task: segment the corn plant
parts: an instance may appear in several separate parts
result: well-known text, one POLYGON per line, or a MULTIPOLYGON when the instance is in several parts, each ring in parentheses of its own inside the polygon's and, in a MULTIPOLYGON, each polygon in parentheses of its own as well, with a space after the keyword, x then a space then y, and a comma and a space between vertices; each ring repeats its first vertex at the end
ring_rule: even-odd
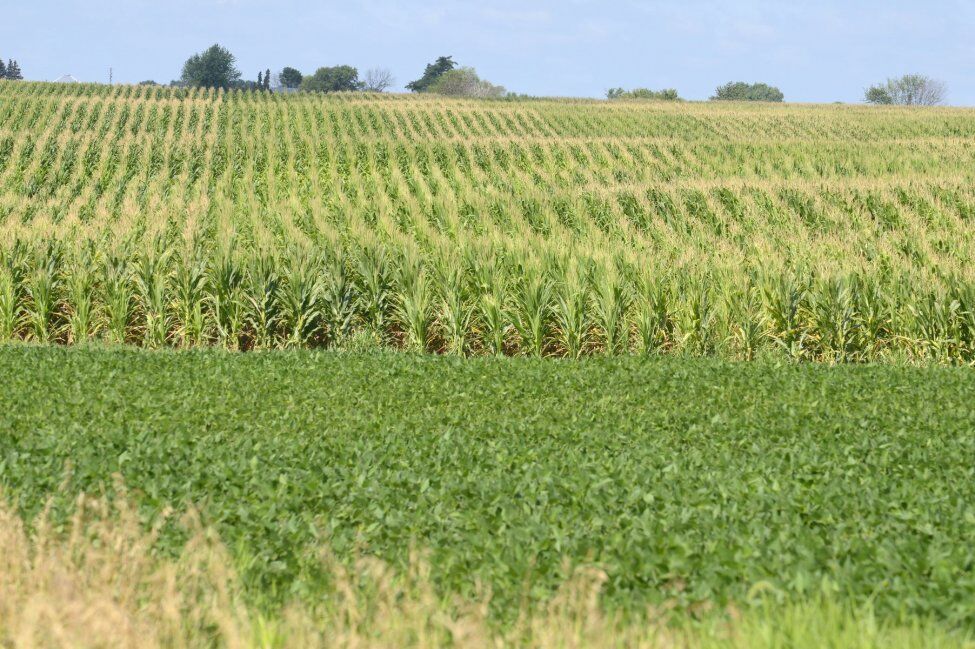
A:
POLYGON ((122 255, 109 254, 104 261, 102 271, 102 280, 100 284, 102 289, 102 300, 106 325, 106 331, 109 341, 120 344, 127 341, 128 328, 133 308, 133 277, 128 258, 122 255))
POLYGON ((809 309, 810 314, 812 334, 811 338, 822 358, 833 362, 857 359, 859 350, 857 314, 855 308, 852 283, 848 278, 840 277, 825 280, 812 291, 809 309))
POLYGON ((6 342, 13 339, 18 329, 18 310, 17 297, 12 273, 9 268, 4 265, 0 265, 0 342, 6 342))
POLYGON ((279 295, 281 288, 281 280, 278 274, 278 263, 269 253, 259 253, 249 257, 244 274, 242 291, 247 301, 245 320, 254 337, 254 346, 259 349, 265 349, 273 346, 276 336, 276 329, 282 317, 279 302, 279 295))
POLYGON ((672 347, 674 343, 674 315, 671 307, 676 301, 669 296, 670 286, 665 276, 638 271, 633 280, 636 293, 633 308, 633 324, 635 331, 637 352, 646 355, 660 353, 672 347))
POLYGON ((962 302, 943 296, 931 296, 911 306, 913 338, 922 356, 941 362, 947 363, 957 356, 962 345, 960 325, 963 317, 962 302))
POLYGON ((578 359, 587 349, 591 329, 595 326, 589 310, 590 290, 590 281, 587 270, 578 264, 571 264, 557 290, 553 306, 553 315, 556 343, 565 356, 578 359))
POLYGON ((766 274, 761 277, 761 288, 766 318, 770 324, 769 337, 792 358, 797 359, 804 355, 807 334, 802 317, 808 294, 807 289, 790 273, 784 274, 766 274))
POLYGON ((726 294, 724 306, 730 334, 732 347, 740 357, 746 360, 753 360, 756 356, 757 352, 764 347, 769 329, 763 311, 762 299, 759 287, 751 280, 740 292, 730 292, 726 294))
POLYGON ((478 334, 481 347, 486 353, 497 356, 504 354, 510 325, 507 317, 509 312, 505 302, 510 292, 506 284, 506 273, 502 262, 488 246, 482 249, 472 248, 467 249, 467 265, 471 273, 476 303, 471 326, 478 334))
POLYGON ((687 300, 682 309, 677 312, 676 327, 678 346, 681 352, 697 355, 708 355, 713 353, 716 345, 715 326, 717 318, 717 312, 708 283, 684 283, 683 289, 687 296, 687 300))
POLYGON ((55 245, 49 244, 36 252, 35 265, 27 283, 27 292, 29 299, 26 309, 26 317, 30 327, 32 338, 42 342, 51 342, 57 333, 57 324, 55 320, 58 295, 61 281, 58 271, 60 253, 55 245))
POLYGON ((407 347, 414 351, 425 351, 429 343, 433 304, 433 295, 426 272, 417 256, 409 254, 402 261, 397 280, 397 291, 396 316, 399 325, 404 333, 407 347))
POLYGON ((523 353, 540 358, 545 352, 554 293, 552 280, 544 271, 536 267, 524 268, 524 273, 515 290, 513 309, 513 321, 518 332, 523 353))
POLYGON ((464 356, 467 350, 469 333, 474 312, 467 299, 467 283, 464 270, 458 259, 443 255, 435 266, 435 274, 438 291, 438 320, 445 342, 448 353, 464 356))
POLYGON ((506 310, 504 304, 504 294, 499 284, 497 289, 481 294, 478 303, 478 313, 481 325, 483 329, 482 336, 482 343, 488 353, 497 356, 502 355, 505 351, 508 324, 506 318, 506 310))
POLYGON ((204 344, 207 316, 206 312, 207 264, 205 259, 199 251, 194 248, 186 251, 175 267, 173 275, 173 288, 174 310, 177 323, 175 336, 181 346, 186 347, 198 346, 204 344))
POLYGON ((966 282, 960 279, 953 282, 952 296, 959 306, 958 311, 960 346, 958 357, 960 361, 968 363, 975 362, 975 284, 966 282))
POLYGON ((209 292, 208 296, 219 343, 223 346, 233 349, 238 348, 244 324, 245 314, 242 292, 242 273, 231 249, 225 248, 218 252, 217 256, 209 268, 207 286, 209 292))
POLYGON ((366 323, 374 332, 379 333, 385 330, 388 317, 392 309, 393 297, 393 266, 386 248, 381 244, 363 246, 358 252, 356 260, 358 275, 358 298, 357 309, 366 323))
POLYGON ((321 291, 321 307, 330 342, 334 344, 343 342, 352 334, 353 326, 357 314, 356 307, 357 298, 351 273, 342 257, 336 254, 332 254, 327 257, 323 264, 324 270, 321 291))
POLYGON ((153 242, 140 254, 136 256, 133 266, 133 276, 139 308, 143 322, 143 341, 145 346, 156 349, 166 344, 169 331, 168 295, 169 272, 168 265, 170 252, 163 248, 162 242, 153 242))
POLYGON ((287 347, 300 347, 306 345, 319 330, 321 322, 321 281, 318 265, 315 258, 309 251, 301 249, 293 249, 285 259, 285 278, 280 289, 281 321, 287 347))
POLYGON ((629 287, 620 274, 614 264, 608 263, 598 268, 593 280, 594 286, 592 304, 595 323, 600 333, 604 352, 609 355, 614 355, 625 351, 628 343, 628 334, 626 330, 625 315, 629 308, 631 301, 629 287))
POLYGON ((95 336, 97 325, 95 306, 95 284, 97 273, 95 262, 95 255, 91 247, 86 246, 77 252, 73 260, 74 270, 67 278, 66 285, 68 317, 69 343, 75 344, 87 341, 95 336))

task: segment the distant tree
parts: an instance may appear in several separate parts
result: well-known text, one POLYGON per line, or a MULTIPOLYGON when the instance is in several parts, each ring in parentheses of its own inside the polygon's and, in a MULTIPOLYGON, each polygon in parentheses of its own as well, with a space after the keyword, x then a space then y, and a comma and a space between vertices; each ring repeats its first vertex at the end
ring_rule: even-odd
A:
POLYGON ((433 63, 427 65, 423 76, 419 79, 407 84, 406 88, 413 92, 427 92, 430 88, 442 75, 455 69, 457 65, 453 60, 451 56, 442 57, 441 56, 433 63))
POLYGON ((910 74, 894 79, 889 79, 883 84, 875 85, 866 89, 864 99, 869 103, 883 105, 903 105, 932 106, 944 104, 947 94, 947 87, 943 82, 923 75, 915 74, 910 74))
POLYGON ((730 82, 723 86, 719 87, 711 100, 720 101, 746 101, 769 102, 780 102, 784 101, 784 95, 778 88, 762 83, 749 84, 742 82, 730 82))
POLYGON ((682 101, 676 89, 667 89, 656 91, 644 88, 638 88, 628 91, 622 88, 612 88, 607 93, 607 98, 611 100, 622 99, 646 99, 666 101, 682 101))
POLYGON ((137 85, 142 86, 157 86, 161 84, 159 84, 153 80, 144 80, 146 81, 142 81, 137 85))
POLYGON ((259 71, 257 82, 258 87, 263 88, 264 84, 263 72, 259 71))
POLYGON ((451 96, 458 96, 482 98, 497 98, 505 95, 506 91, 504 87, 495 85, 479 77, 474 68, 465 67, 452 70, 440 75, 434 83, 429 86, 427 92, 451 96))
POLYGON ((865 92, 864 100, 868 103, 880 105, 889 105, 894 103, 893 98, 886 88, 886 87, 878 85, 866 89, 865 92))
POLYGON ((285 67, 280 74, 280 81, 283 87, 293 89, 298 88, 302 85, 303 76, 301 72, 294 68, 290 67, 285 67))
POLYGON ((9 59, 6 68, 6 79, 14 81, 24 79, 21 70, 17 61, 9 59))
POLYGON ((366 91, 373 92, 383 92, 394 84, 395 80, 390 70, 385 68, 374 68, 367 71, 363 83, 363 87, 366 91))
POLYGON ((344 66, 325 67, 319 68, 314 75, 304 77, 300 87, 304 90, 314 92, 325 92, 323 93, 361 90, 363 85, 359 82, 357 69, 351 66, 343 65, 344 66))
POLYGON ((228 87, 231 89, 254 92, 263 90, 263 83, 259 84, 258 82, 251 80, 237 80, 228 87))
POLYGON ((184 65, 181 80, 184 86, 196 87, 231 88, 241 80, 241 73, 236 67, 236 60, 232 53, 219 45, 215 44, 205 51, 189 58, 184 65))
POLYGON ((268 67, 265 72, 263 83, 263 89, 266 91, 270 91, 271 87, 271 72, 268 67))
POLYGON ((2 59, 1 57, 0 59, 0 80, 5 79, 7 74, 7 69, 6 65, 2 59))

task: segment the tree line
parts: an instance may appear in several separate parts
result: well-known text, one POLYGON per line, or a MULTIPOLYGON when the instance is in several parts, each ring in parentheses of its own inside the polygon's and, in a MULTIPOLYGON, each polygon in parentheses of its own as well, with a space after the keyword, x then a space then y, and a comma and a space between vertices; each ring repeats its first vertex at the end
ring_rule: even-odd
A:
MULTIPOLYGON (((898 78, 888 79, 885 83, 872 86, 865 90, 864 99, 867 103, 879 105, 932 106, 944 104, 947 96, 947 86, 942 82, 927 76, 916 74, 909 74, 898 78)), ((776 87, 763 83, 750 83, 740 82, 730 82, 717 88, 710 101, 721 101, 784 102, 784 94, 776 87)), ((632 90, 621 88, 613 88, 606 92, 609 100, 632 99, 646 99, 662 101, 682 101, 676 89, 653 90, 645 88, 636 88, 632 90)))
POLYGON ((15 81, 24 79, 19 63, 13 59, 8 59, 7 63, 2 62, 4 61, 0 57, 0 79, 15 81))
MULTIPOLYGON (((326 93, 363 91, 368 92, 385 92, 397 82, 387 68, 369 69, 361 78, 357 68, 349 65, 324 66, 307 75, 296 68, 288 66, 273 75, 269 68, 258 73, 256 81, 245 80, 236 63, 236 58, 228 49, 216 44, 206 50, 190 57, 184 64, 181 76, 173 85, 188 87, 202 87, 264 91, 302 91, 326 93)), ((452 56, 442 56, 426 67, 422 76, 406 85, 411 92, 486 98, 509 96, 504 87, 481 78, 473 67, 460 67, 452 56)))
MULTIPOLYGON (((710 101, 747 101, 784 102, 784 94, 777 88, 764 83, 752 83, 738 82, 730 82, 717 88, 710 101)), ((606 92, 609 100, 632 99, 646 99, 662 101, 683 101, 676 89, 653 90, 645 88, 636 88, 632 90, 626 90, 622 88, 613 88, 606 92)))
MULTIPOLYGON (((270 68, 258 72, 256 81, 244 79, 231 52, 217 43, 204 51, 193 55, 184 63, 180 79, 172 82, 174 86, 234 89, 261 91, 356 92, 383 92, 395 85, 395 78, 387 68, 370 68, 361 79, 358 68, 348 65, 325 66, 306 76, 295 67, 286 67, 273 75, 270 68)), ((414 92, 480 98, 514 97, 503 87, 481 78, 473 67, 460 67, 452 56, 442 56, 427 65, 421 77, 405 85, 406 89, 414 92)), ((941 81, 921 74, 907 74, 867 88, 864 92, 864 102, 877 105, 933 106, 945 103, 948 87, 941 81)), ((784 94, 779 88, 763 83, 750 83, 735 81, 718 87, 710 101, 784 102, 784 94)), ((626 89, 620 87, 607 90, 606 97, 611 100, 639 99, 665 101, 683 101, 676 89, 653 90, 646 88, 626 89)), ((0 57, 0 79, 17 81, 24 78, 18 62, 10 58, 6 64, 0 57)), ((144 81, 139 85, 156 85, 155 81, 144 81)))

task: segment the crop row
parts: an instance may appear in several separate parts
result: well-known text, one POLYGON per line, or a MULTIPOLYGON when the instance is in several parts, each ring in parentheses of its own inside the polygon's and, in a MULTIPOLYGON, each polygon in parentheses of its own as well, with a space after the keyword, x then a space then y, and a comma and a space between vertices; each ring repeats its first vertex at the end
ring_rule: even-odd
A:
POLYGON ((103 339, 149 346, 221 345, 233 348, 347 345, 351 339, 439 352, 577 356, 596 353, 694 353, 749 358, 773 348, 807 360, 871 360, 894 356, 968 363, 975 357, 975 227, 975 148, 965 136, 975 123, 970 111, 906 111, 824 107, 758 107, 558 102, 477 102, 394 97, 290 97, 153 89, 0 84, 0 274, 0 338, 68 342, 103 339))
POLYGON ((349 345, 354 341, 457 354, 505 354, 579 356, 596 353, 685 353, 752 358, 774 348, 798 359, 834 361, 874 360, 896 356, 952 362, 975 361, 975 283, 947 277, 936 291, 919 285, 908 275, 847 274, 825 278, 810 272, 779 270, 681 272, 659 269, 649 272, 630 259, 590 258, 571 252, 539 258, 524 249, 518 258, 503 249, 446 249, 430 258, 410 247, 396 249, 378 242, 326 249, 294 247, 287 251, 243 252, 231 242, 214 251, 190 246, 175 254, 162 242, 138 249, 116 248, 104 254, 94 245, 65 248, 53 243, 44 248, 15 247, 0 264, 0 340, 19 339, 75 344, 97 339, 152 347, 218 345, 236 349, 349 345))

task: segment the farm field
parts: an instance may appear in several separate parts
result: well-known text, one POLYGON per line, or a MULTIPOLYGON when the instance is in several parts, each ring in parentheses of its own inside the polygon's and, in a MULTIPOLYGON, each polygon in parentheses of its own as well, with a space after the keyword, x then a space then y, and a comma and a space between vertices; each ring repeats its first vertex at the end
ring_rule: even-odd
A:
MULTIPOLYGON (((597 358, 578 362, 525 359, 465 359, 393 353, 162 351, 20 345, 0 347, 0 488, 6 501, 30 522, 46 507, 54 529, 64 529, 80 493, 112 496, 123 483, 141 524, 150 528, 170 505, 181 512, 191 503, 226 544, 248 602, 272 608, 288 601, 320 602, 333 583, 318 551, 323 545, 341 566, 367 555, 405 572, 418 551, 428 562, 428 580, 435 592, 474 599, 489 589, 491 618, 506 621, 523 605, 545 603, 581 567, 603 572, 600 603, 606 610, 635 614, 653 605, 682 614, 740 606, 766 595, 779 604, 812 601, 824 593, 841 605, 871 605, 879 620, 932 620, 945 629, 971 630, 975 621, 975 508, 975 410, 972 405, 975 377, 965 368, 796 364, 688 359, 597 358)), ((177 513, 163 526, 153 547, 164 556, 176 556, 188 537, 177 513)))
POLYGON ((0 647, 69 646, 82 636, 93 646, 566 647, 973 647, 975 598, 975 110, 536 99, 476 100, 380 94, 310 95, 0 81, 0 647))
POLYGON ((747 359, 769 354, 816 362, 900 361, 957 364, 975 361, 975 189, 975 114, 971 110, 543 100, 494 102, 380 95, 314 96, 0 82, 0 338, 75 344, 94 339, 154 348, 216 346, 243 350, 346 346, 350 338, 391 347, 464 355, 580 356, 655 353, 747 359))

